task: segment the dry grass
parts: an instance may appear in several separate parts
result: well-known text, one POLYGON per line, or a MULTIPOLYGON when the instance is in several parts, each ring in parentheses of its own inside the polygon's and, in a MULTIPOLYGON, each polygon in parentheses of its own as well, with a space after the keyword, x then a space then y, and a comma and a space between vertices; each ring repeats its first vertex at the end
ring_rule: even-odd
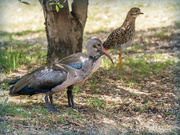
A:
MULTIPOLYGON (((99 31, 105 31, 109 32, 111 30, 118 27, 122 24, 127 13, 131 7, 140 7, 144 15, 138 18, 136 22, 136 30, 146 30, 150 28, 160 27, 172 25, 175 21, 179 21, 180 12, 179 10, 180 2, 177 0, 164 0, 166 1, 161 0, 157 1, 155 0, 151 1, 141 0, 132 0, 128 1, 122 0, 113 1, 105 0, 98 0, 100 1, 90 0, 89 3, 89 8, 88 17, 86 25, 85 32, 91 33, 99 31)), ((43 12, 41 7, 37 0, 32 0, 30 6, 22 4, 17 1, 11 0, 7 1, 3 0, 0 4, 1 16, 0 25, 2 29, 10 32, 14 32, 28 30, 35 30, 44 29, 44 23, 43 12)))

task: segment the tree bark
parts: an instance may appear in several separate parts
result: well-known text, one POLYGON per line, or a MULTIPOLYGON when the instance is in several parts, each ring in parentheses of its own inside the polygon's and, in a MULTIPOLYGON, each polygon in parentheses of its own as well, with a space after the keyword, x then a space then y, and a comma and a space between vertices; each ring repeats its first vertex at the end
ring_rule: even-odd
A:
POLYGON ((65 1, 65 4, 64 0, 60 0, 60 3, 64 5, 65 6, 58 11, 60 12, 56 12, 55 5, 49 5, 49 0, 40 0, 41 6, 42 4, 44 14, 46 31, 47 37, 48 42, 47 63, 52 63, 57 62, 63 58, 71 54, 79 52, 82 52, 83 34, 86 21, 87 17, 88 4, 88 0, 74 0, 72 3, 72 10, 71 12, 69 11, 68 0, 65 1))

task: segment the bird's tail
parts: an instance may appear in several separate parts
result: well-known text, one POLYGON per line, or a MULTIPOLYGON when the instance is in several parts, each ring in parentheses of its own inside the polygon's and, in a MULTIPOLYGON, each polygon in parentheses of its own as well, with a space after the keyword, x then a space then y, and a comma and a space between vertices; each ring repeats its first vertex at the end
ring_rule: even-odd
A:
POLYGON ((17 83, 21 78, 17 78, 19 79, 12 80, 9 84, 10 85, 17 83))
POLYGON ((12 96, 26 95, 30 95, 31 96, 35 94, 44 93, 48 92, 46 91, 50 91, 52 90, 46 89, 44 90, 40 89, 36 89, 30 88, 27 86, 26 86, 17 93, 13 93, 13 90, 14 86, 13 86, 8 90, 10 90, 9 95, 12 96))
POLYGON ((18 96, 20 94, 14 93, 12 92, 14 87, 13 85, 9 90, 10 90, 9 95, 12 96, 18 96))

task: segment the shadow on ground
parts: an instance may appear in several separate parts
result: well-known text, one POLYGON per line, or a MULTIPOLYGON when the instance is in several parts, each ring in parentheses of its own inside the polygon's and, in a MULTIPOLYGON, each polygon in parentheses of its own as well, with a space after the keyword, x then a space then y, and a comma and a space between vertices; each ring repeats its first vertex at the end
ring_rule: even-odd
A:
MULTIPOLYGON (((62 92, 54 96, 55 101, 55 105, 60 111, 60 113, 48 113, 44 102, 44 96, 38 95, 30 98, 20 97, 13 98, 9 96, 9 101, 3 110, 1 110, 0 123, 0 133, 6 134, 10 133, 15 134, 68 134, 114 134, 114 135, 123 133, 126 134, 177 134, 179 130, 179 91, 179 63, 167 60, 170 58, 179 57, 180 41, 180 36, 179 32, 180 27, 179 23, 175 23, 175 25, 161 28, 153 28, 146 31, 137 31, 134 47, 125 50, 123 56, 124 69, 121 73, 118 68, 118 62, 114 65, 109 64, 99 69, 96 74, 94 74, 82 85, 77 87, 74 93, 77 110, 73 110, 66 107, 67 101, 66 93, 62 92), (162 56, 155 59, 154 55, 162 56)), ((4 46, 13 45, 12 43, 20 42, 14 40, 12 35, 16 35, 18 37, 25 36, 32 33, 31 31, 25 31, 27 32, 10 34, 11 33, 3 33, 4 35, 10 35, 10 39, 6 40, 4 46)), ((91 33, 85 33, 85 42, 93 36, 100 37, 103 41, 108 36, 109 32, 105 31, 98 31, 91 33)), ((8 93, 8 86, 2 89, 1 85, 2 97, 4 100, 8 93)), ((118 61, 117 57, 118 51, 110 50, 110 53, 116 61, 118 61)), ((12 76, 8 75, 3 82, 12 76)), ((41 32, 41 30, 33 33, 35 34, 41 32)), ((36 38, 32 39, 37 43, 36 38)), ((25 42, 27 41, 22 41, 20 45, 25 42)), ((32 53, 35 50, 31 49, 32 53)))

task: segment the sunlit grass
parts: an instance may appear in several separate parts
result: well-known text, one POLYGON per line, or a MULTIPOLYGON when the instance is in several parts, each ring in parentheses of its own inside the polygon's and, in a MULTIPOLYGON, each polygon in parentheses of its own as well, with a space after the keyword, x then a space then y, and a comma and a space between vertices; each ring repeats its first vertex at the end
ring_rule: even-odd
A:
POLYGON ((34 41, 34 43, 32 39, 31 40, 24 38, 21 37, 31 35, 38 34, 39 38, 40 38, 42 34, 42 30, 38 30, 40 31, 27 31, 19 32, 15 33, 1 32, 0 41, 1 39, 4 43, 4 44, 0 49, 0 58, 1 64, 0 62, 0 67, 2 70, 2 72, 8 73, 16 70, 21 67, 22 69, 23 65, 25 68, 30 67, 31 69, 31 65, 34 65, 39 66, 46 62, 46 57, 47 51, 48 50, 43 48, 44 44, 41 40, 39 43, 34 41), (23 39, 18 39, 21 38, 23 39))
POLYGON ((103 58, 102 61, 102 67, 105 68, 110 68, 108 67, 113 66, 113 64, 109 59, 105 58, 103 58))
POLYGON ((89 98, 87 102, 87 105, 93 107, 98 108, 96 107, 102 108, 106 107, 106 105, 105 100, 99 98, 101 97, 98 96, 94 96, 96 97, 89 98))
MULTIPOLYGON (((90 32, 91 33, 95 31, 108 31, 118 27, 122 24, 124 20, 129 9, 133 7, 137 7, 141 8, 142 12, 144 12, 143 16, 138 17, 136 22, 137 30, 141 29, 145 29, 153 27, 165 26, 170 25, 177 20, 176 16, 179 15, 178 11, 180 4, 178 0, 154 1, 148 1, 144 0, 138 1, 137 0, 133 1, 129 1, 121 0, 122 1, 114 0, 115 1, 103 0, 98 1, 94 0, 89 1, 87 24, 86 22, 85 33, 90 32), (158 9, 157 7, 158 4, 158 9)), ((1 18, 0 25, 4 30, 9 31, 18 31, 31 30, 44 29, 44 18, 42 8, 38 0, 31 0, 29 6, 23 4, 18 1, 11 0, 7 1, 3 0, 0 5, 1 14, 1 18)), ((71 0, 68 2, 71 3, 71 0)))
POLYGON ((32 47, 28 47, 28 50, 27 47, 21 47, 23 48, 17 47, 19 48, 17 51, 17 48, 9 47, 5 48, 0 50, 1 56, 0 54, 0 59, 1 63, 0 68, 4 70, 2 71, 7 73, 10 72, 11 72, 23 66, 23 65, 27 67, 34 64, 36 65, 40 65, 46 62, 46 50, 42 50, 41 48, 37 46, 38 47, 33 48, 33 45, 32 47))
MULTIPOLYGON (((123 71, 121 71, 119 70, 119 66, 118 59, 114 60, 115 62, 114 66, 109 60, 104 57, 101 70, 113 70, 113 75, 114 74, 120 74, 119 80, 120 78, 121 82, 121 86, 122 85, 126 87, 133 88, 138 84, 136 80, 139 78, 140 79, 141 79, 158 76, 160 75, 160 76, 164 74, 164 72, 170 71, 172 67, 175 67, 178 61, 176 57, 166 54, 156 52, 158 53, 151 54, 137 53, 130 55, 126 55, 124 54, 122 55, 123 59, 122 63, 123 67, 123 71)), ((142 47, 137 47, 135 46, 130 49, 126 50, 126 52, 133 50, 136 48, 142 49, 142 47)), ((108 72, 107 74, 109 78, 110 77, 112 76, 112 72, 108 72)), ((118 53, 114 53, 117 55, 118 57, 118 53)))
POLYGON ((82 86, 78 85, 74 87, 73 92, 74 93, 81 93, 82 92, 81 87, 82 86))
POLYGON ((101 1, 91 1, 89 7, 89 12, 87 22, 87 26, 89 26, 85 28, 85 31, 91 32, 96 31, 105 30, 103 31, 111 30, 111 31, 115 28, 121 26, 126 16, 126 15, 130 8, 135 7, 139 7, 144 14, 144 15, 138 17, 136 21, 136 28, 137 30, 141 29, 146 29, 154 27, 160 27, 170 25, 178 18, 174 18, 178 13, 178 8, 180 4, 177 0, 169 1, 151 1, 153 2, 143 0, 139 1, 116 1, 116 3, 113 3, 113 1, 103 0, 101 1), (101 8, 96 8, 98 4, 101 8), (156 5, 159 5, 159 8, 156 7, 156 5), (170 6, 166 7, 168 6, 166 5, 172 5, 170 6), (103 4, 100 3, 104 2, 103 3, 103 4))
POLYGON ((165 59, 166 56, 162 54, 154 55, 155 54, 151 55, 142 55, 136 54, 138 55, 129 56, 131 57, 126 57, 123 63, 127 68, 128 69, 133 71, 135 76, 136 75, 137 75, 143 78, 144 77, 148 75, 150 73, 154 73, 156 74, 161 72, 159 71, 163 71, 166 67, 168 70, 168 68, 175 65, 175 60, 173 58, 165 59))
POLYGON ((19 2, 19 1, 10 0, 8 1, 3 0, 1 1, 0 2, 1 20, 0 22, 1 30, 5 31, 14 32, 18 32, 27 30, 31 30, 44 29, 44 25, 43 24, 44 20, 42 8, 41 7, 39 1, 33 0, 29 1, 31 5, 28 6, 19 2))

